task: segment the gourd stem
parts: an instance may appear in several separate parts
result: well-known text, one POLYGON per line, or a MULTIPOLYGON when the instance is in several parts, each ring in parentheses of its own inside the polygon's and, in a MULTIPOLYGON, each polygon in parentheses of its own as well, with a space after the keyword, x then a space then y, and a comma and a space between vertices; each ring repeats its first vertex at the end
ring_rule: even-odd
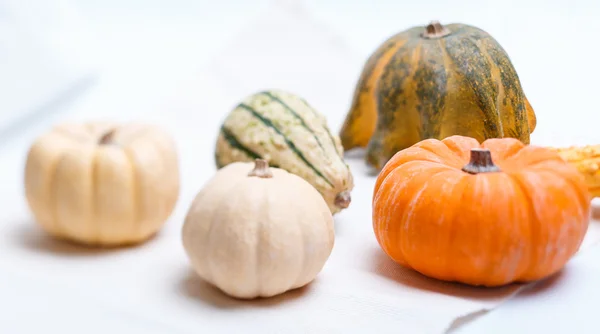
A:
POLYGON ((254 176, 262 178, 269 178, 273 177, 273 175, 269 168, 268 162, 266 160, 262 159, 255 159, 255 165, 253 170, 249 172, 248 176, 254 176))
POLYGON ((487 149, 479 148, 472 148, 471 151, 470 162, 462 168, 462 171, 472 174, 486 173, 495 172, 501 172, 500 168, 494 164, 491 156, 491 152, 487 149))
POLYGON ((422 35, 425 39, 426 38, 430 39, 443 37, 448 35, 451 33, 449 29, 444 26, 438 21, 432 21, 428 26, 427 24, 425 31, 422 35))
POLYGON ((101 136, 98 142, 101 145, 105 145, 110 144, 112 143, 115 132, 115 130, 109 130, 101 136))
POLYGON ((345 191, 341 192, 335 197, 334 204, 338 207, 343 209, 348 208, 351 202, 351 196, 349 191, 345 191))

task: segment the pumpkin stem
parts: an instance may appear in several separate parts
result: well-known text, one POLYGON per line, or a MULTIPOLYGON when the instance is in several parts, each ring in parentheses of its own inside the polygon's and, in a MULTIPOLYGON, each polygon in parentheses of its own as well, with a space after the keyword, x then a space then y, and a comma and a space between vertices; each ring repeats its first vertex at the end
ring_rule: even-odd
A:
POLYGON ((349 191, 345 191, 341 192, 335 197, 334 204, 338 207, 343 209, 348 208, 351 202, 351 196, 349 191))
POLYGON ((253 170, 249 172, 248 176, 254 176, 262 178, 271 178, 273 175, 269 168, 268 162, 266 160, 262 159, 255 159, 255 166, 253 170))
POLYGON ((491 153, 488 149, 478 148, 472 148, 471 153, 470 162, 462 168, 462 171, 472 174, 484 173, 495 172, 501 172, 500 168, 494 164, 492 160, 491 153))
POLYGON ((438 21, 432 21, 428 26, 427 24, 425 31, 422 35, 425 39, 426 38, 430 39, 443 37, 450 34, 451 33, 449 29, 448 29, 444 26, 438 21))
POLYGON ((115 131, 114 129, 108 131, 100 137, 99 141, 97 142, 101 145, 107 145, 112 143, 115 131))

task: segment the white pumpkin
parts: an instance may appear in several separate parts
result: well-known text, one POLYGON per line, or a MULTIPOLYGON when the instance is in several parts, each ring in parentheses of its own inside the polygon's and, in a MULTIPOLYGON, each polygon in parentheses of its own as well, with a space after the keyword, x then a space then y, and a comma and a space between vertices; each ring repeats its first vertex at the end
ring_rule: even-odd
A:
POLYGON ((25 192, 28 203, 36 220, 42 228, 55 237, 87 245, 116 246, 139 243, 150 238, 160 229, 173 210, 179 195, 179 173, 178 158, 174 142, 166 132, 154 126, 136 124, 120 125, 105 123, 88 123, 84 124, 60 124, 35 140, 28 153, 25 169, 25 192))
POLYGON ((334 243, 333 217, 326 202, 316 189, 303 179, 282 169, 269 167, 265 160, 257 159, 255 163, 245 162, 234 162, 220 169, 198 194, 191 205, 182 229, 183 246, 193 267, 198 275, 230 296, 245 299, 274 296, 306 285, 313 281, 324 266, 331 253, 334 243))

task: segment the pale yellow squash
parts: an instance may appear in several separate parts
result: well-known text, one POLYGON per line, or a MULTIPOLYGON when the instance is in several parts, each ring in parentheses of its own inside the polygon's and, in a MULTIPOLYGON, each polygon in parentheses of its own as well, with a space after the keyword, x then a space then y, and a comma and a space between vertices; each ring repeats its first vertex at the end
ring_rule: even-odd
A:
POLYGON ((333 217, 324 199, 314 187, 299 176, 278 168, 270 168, 265 160, 257 159, 255 163, 247 162, 231 163, 217 171, 216 175, 205 185, 191 204, 182 229, 182 242, 192 266, 201 278, 233 297, 247 299, 258 297, 271 297, 309 284, 322 269, 331 253, 334 243, 333 217))
POLYGON ((25 192, 28 203, 37 223, 46 231, 55 237, 87 245, 116 246, 139 243, 155 235, 171 214, 178 198, 180 185, 178 157, 174 141, 165 131, 155 126, 136 124, 119 125, 100 123, 62 124, 53 128, 36 139, 28 153, 25 169, 25 192))

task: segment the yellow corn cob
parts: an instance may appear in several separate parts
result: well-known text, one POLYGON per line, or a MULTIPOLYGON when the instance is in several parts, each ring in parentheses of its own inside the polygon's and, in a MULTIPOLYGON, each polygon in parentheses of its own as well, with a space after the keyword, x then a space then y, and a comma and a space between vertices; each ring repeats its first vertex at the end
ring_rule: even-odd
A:
POLYGON ((562 148, 551 148, 554 150, 566 161, 575 166, 584 176, 589 189, 593 197, 600 197, 600 145, 588 145, 579 147, 575 146, 562 148))

